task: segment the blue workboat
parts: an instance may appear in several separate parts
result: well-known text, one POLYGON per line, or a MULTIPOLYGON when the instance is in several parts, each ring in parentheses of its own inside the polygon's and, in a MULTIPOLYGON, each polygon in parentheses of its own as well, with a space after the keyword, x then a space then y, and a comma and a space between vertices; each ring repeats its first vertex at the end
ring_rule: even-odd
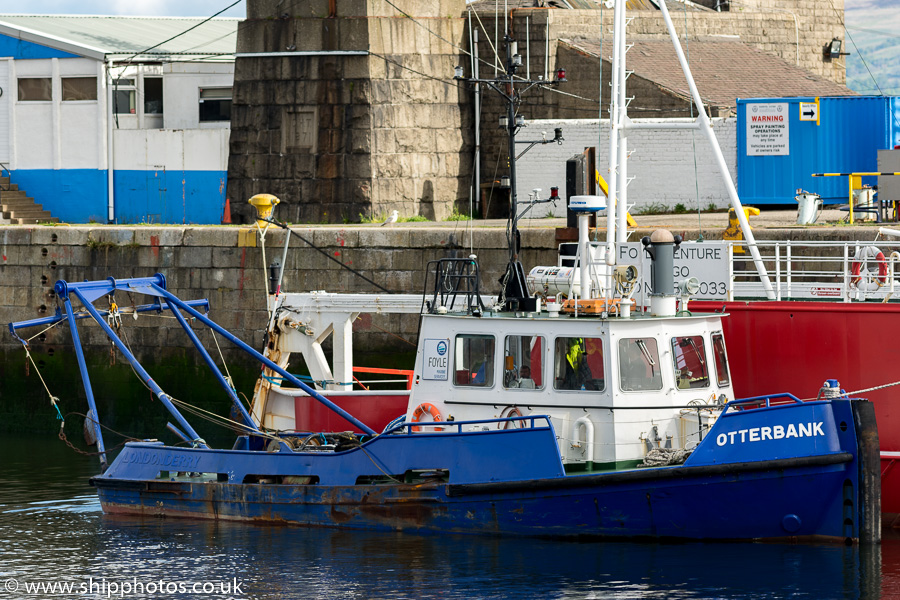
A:
MULTIPOLYGON (((425 293, 414 296, 281 293, 284 257, 267 300, 266 348, 261 354, 207 317, 205 300, 184 302, 168 290, 164 276, 55 284, 62 307, 53 317, 10 324, 10 332, 67 322, 81 373, 103 471, 92 479, 105 512, 131 515, 200 518, 393 531, 492 534, 579 538, 630 537, 720 540, 819 540, 876 543, 880 540, 879 444, 873 408, 866 400, 846 397, 836 380, 828 380, 805 401, 785 393, 735 399, 720 315, 690 313, 688 299, 700 288, 696 279, 674 286, 673 261, 680 239, 662 230, 642 240, 652 266, 649 274, 616 262, 615 226, 608 212, 607 246, 589 243, 588 218, 606 207, 604 197, 571 195, 569 207, 578 215, 579 243, 568 263, 525 271, 518 258, 517 220, 537 203, 559 199, 556 191, 519 212, 515 184, 516 130, 524 124, 516 86, 550 86, 566 81, 563 68, 554 79, 524 80, 515 70, 523 64, 513 39, 506 37, 506 72, 485 84, 506 98, 510 189, 509 259, 498 297, 482 296, 477 258, 445 258, 430 264, 425 293), (122 317, 149 311, 171 311, 232 402, 237 419, 226 424, 241 431, 231 448, 210 448, 181 413, 192 406, 165 393, 121 340, 122 317), (77 323, 84 318, 101 328, 174 419, 167 427, 182 445, 168 445, 155 439, 128 443, 109 464, 77 323), (417 312, 420 324, 414 374, 405 395, 368 396, 353 389, 349 342, 358 312, 417 312), (263 367, 249 412, 194 332, 189 318, 226 338, 263 367), (374 427, 340 405, 360 407, 368 399, 396 419, 374 427), (291 353, 302 353, 314 382, 305 382, 288 370, 291 353), (321 342, 333 331, 335 364, 327 366, 321 342), (119 307, 115 295, 150 297, 148 304, 119 307), (649 307, 634 304, 635 290, 649 282, 649 307), (335 415, 324 420, 316 406, 335 415)), ((257 225, 264 234, 277 198, 262 194, 250 199, 260 211, 257 225)), ((625 217, 626 198, 611 184, 610 209, 625 217)))
MULTIPOLYGON (((802 401, 786 393, 738 400, 733 397, 720 315, 675 311, 675 297, 659 292, 650 310, 630 310, 630 291, 638 275, 633 267, 617 267, 609 273, 619 284, 614 296, 568 300, 559 308, 539 306, 540 294, 486 307, 479 289, 476 259, 443 259, 434 266, 434 291, 424 298, 415 376, 406 413, 384 431, 375 431, 312 387, 208 318, 205 300, 185 302, 169 292, 164 276, 55 284, 62 307, 54 317, 10 324, 10 332, 65 321, 70 330, 100 452, 106 452, 79 334, 79 320, 88 319, 101 328, 174 418, 169 427, 187 446, 173 446, 154 440, 127 443, 110 465, 101 453, 102 473, 93 478, 104 512, 148 516, 171 516, 366 529, 573 537, 636 537, 710 539, 796 539, 874 542, 879 540, 878 442, 872 407, 867 401, 844 397, 836 382, 826 382, 815 400, 802 401), (157 385, 121 340, 122 315, 166 310, 176 317, 234 403, 243 432, 229 449, 210 448, 197 434, 171 397, 157 385), (261 426, 270 416, 246 410, 189 325, 188 318, 208 326, 262 364, 265 382, 279 377, 279 390, 297 402, 322 403, 347 424, 337 431, 301 431, 261 426), (149 296, 148 304, 119 308, 115 296, 149 296)), ((670 290, 671 256, 679 240, 662 230, 645 243, 654 260, 654 283, 670 290)), ((272 330, 302 328, 295 311, 276 311, 272 330)))

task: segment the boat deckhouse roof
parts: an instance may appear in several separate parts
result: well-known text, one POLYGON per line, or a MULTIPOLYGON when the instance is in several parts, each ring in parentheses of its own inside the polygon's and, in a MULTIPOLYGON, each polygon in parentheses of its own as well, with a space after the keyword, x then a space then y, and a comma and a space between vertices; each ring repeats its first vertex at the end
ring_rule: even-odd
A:
POLYGON ((206 17, 152 17, 89 15, 46 15, 0 14, 0 55, 21 58, 58 58, 80 56, 103 60, 128 60, 137 62, 212 61, 234 62, 239 18, 215 18, 204 22, 206 17), (169 42, 159 43, 175 36, 179 36, 169 42))
MULTIPOLYGON (((821 97, 857 95, 847 87, 798 67, 780 58, 761 51, 735 38, 691 39, 687 46, 687 56, 700 94, 706 103, 719 108, 734 110, 737 98, 774 97, 821 97)), ((634 76, 649 82, 666 94, 689 100, 690 92, 670 41, 666 39, 642 39, 637 36, 628 40, 635 45, 627 53, 628 67, 634 76)), ((580 54, 599 58, 609 56, 609 43, 602 54, 600 41, 587 39, 560 40, 560 44, 580 54)))

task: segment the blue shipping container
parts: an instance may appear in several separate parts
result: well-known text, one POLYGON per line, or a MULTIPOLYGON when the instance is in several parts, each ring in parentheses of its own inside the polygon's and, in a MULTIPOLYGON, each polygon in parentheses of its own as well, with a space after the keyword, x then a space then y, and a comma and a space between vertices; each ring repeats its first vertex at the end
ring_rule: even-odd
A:
MULTIPOLYGON (((797 188, 819 194, 825 203, 848 203, 849 186, 848 177, 812 177, 813 173, 877 172, 877 151, 900 145, 900 97, 845 96, 818 98, 818 121, 814 119, 816 97, 787 98, 737 99, 737 175, 739 196, 745 205, 793 204, 797 188), (801 103, 805 114, 801 115, 801 103)), ((862 184, 877 185, 877 177, 863 177, 862 184)))

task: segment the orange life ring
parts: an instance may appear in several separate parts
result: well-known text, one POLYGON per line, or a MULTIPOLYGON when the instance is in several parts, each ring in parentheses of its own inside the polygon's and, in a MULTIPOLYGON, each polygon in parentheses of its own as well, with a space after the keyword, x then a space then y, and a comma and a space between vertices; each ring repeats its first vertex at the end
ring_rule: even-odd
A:
MULTIPOLYGON (((421 422, 426 415, 430 417, 429 421, 424 422, 438 422, 442 421, 442 416, 439 410, 432 403, 422 403, 415 408, 412 418, 412 422, 416 423, 421 422)), ((416 432, 423 430, 421 426, 413 426, 411 431, 416 432)), ((435 431, 443 431, 443 428, 439 427, 435 427, 435 431)))
MULTIPOLYGON (((522 417, 523 415, 522 411, 516 406, 510 406, 501 411, 500 418, 505 418, 522 417)), ((525 420, 519 421, 505 421, 501 423, 498 423, 498 429, 507 429, 511 428, 515 429, 517 428, 521 429, 526 427, 525 420)))
POLYGON ((857 251, 854 257, 854 261, 851 266, 851 285, 857 285, 862 279, 862 264, 870 258, 874 258, 878 265, 878 274, 876 281, 879 287, 884 285, 887 281, 888 267, 884 254, 877 248, 873 246, 866 246, 857 251))

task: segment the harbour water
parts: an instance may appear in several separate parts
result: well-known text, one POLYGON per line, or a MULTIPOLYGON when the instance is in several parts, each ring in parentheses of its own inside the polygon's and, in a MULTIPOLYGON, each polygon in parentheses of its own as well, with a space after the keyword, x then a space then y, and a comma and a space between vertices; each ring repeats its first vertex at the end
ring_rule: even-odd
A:
MULTIPOLYGON (((463 536, 392 534, 156 518, 128 518, 104 516, 88 479, 96 470, 96 459, 76 454, 53 435, 2 435, 0 445, 0 600, 23 598, 433 599, 722 598, 900 598, 900 539, 886 539, 880 548, 850 548, 838 545, 699 543, 567 542, 463 536)), ((710 513, 730 510, 722 506, 709 506, 710 513)))

